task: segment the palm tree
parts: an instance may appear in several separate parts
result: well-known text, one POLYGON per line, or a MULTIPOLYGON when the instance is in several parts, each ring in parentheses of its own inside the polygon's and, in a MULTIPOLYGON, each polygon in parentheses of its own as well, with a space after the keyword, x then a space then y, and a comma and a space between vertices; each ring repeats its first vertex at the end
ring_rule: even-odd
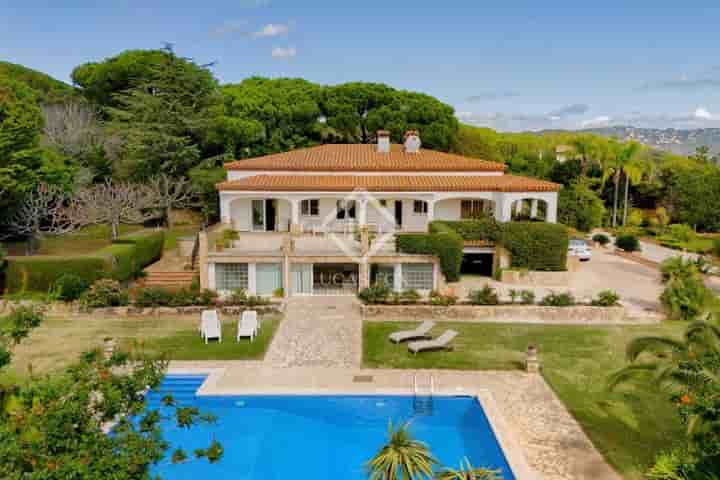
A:
POLYGON ((636 142, 627 142, 621 149, 618 156, 618 162, 625 177, 625 191, 623 219, 623 225, 626 224, 628 211, 628 200, 630 183, 635 184, 640 182, 647 166, 646 162, 638 155, 642 150, 642 146, 636 142))
MULTIPOLYGON (((705 363, 694 361, 706 354, 720 355, 720 328, 716 321, 709 317, 704 321, 696 321, 689 325, 685 331, 684 338, 679 340, 667 337, 643 337, 634 339, 627 347, 626 356, 630 364, 610 376, 607 387, 611 390, 622 384, 632 380, 644 381, 677 395, 687 392, 696 387, 710 383, 720 386, 720 371, 709 362, 705 363)), ((688 434, 693 433, 702 423, 698 418, 690 418, 688 424, 688 434)))
POLYGON ((499 475, 497 470, 490 470, 483 468, 476 468, 471 465, 469 459, 465 458, 458 469, 445 468, 436 475, 435 480, 503 480, 499 475))
POLYGON ((596 152, 596 145, 594 137, 590 135, 579 135, 570 142, 581 162, 581 174, 585 176, 589 167, 589 163, 592 161, 592 157, 596 152))
POLYGON ((410 423, 409 421, 395 427, 389 421, 388 432, 388 442, 367 464, 371 480, 415 480, 432 478, 433 472, 433 466, 438 463, 431 454, 428 446, 424 443, 414 439, 409 430, 410 423))
POLYGON ((616 228, 617 220, 618 196, 620 177, 622 170, 621 166, 619 164, 619 153, 621 146, 616 140, 611 139, 608 144, 607 150, 603 156, 602 167, 603 167, 602 184, 604 185, 607 180, 612 177, 614 186, 613 191, 613 203, 612 226, 616 228))

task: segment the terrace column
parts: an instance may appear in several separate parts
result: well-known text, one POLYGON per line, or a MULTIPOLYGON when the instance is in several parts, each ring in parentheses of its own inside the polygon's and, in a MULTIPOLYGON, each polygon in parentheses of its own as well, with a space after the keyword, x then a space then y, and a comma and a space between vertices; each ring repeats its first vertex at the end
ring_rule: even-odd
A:
POLYGON ((499 202, 498 208, 496 208, 495 216, 496 220, 502 222, 506 222, 511 221, 512 217, 512 202, 511 198, 507 194, 503 194, 499 202))
POLYGON ((400 293, 403 289, 402 274, 402 264, 398 263, 394 264, 393 283, 393 290, 400 293))
POLYGON ((534 219, 535 218, 537 217, 538 211, 538 200, 536 199, 531 199, 530 218, 534 219))
POLYGON ((364 227, 367 223, 367 205, 368 201, 365 199, 358 200, 359 213, 358 217, 359 225, 364 227))
POLYGON ((427 201, 427 217, 428 223, 432 222, 434 219, 434 206, 435 202, 434 200, 432 201, 427 201))
POLYGON ((547 205, 546 222, 551 223, 557 223, 557 212, 558 204, 557 206, 558 194, 554 192, 551 197, 546 200, 547 205))
POLYGON ((291 218, 290 233, 301 233, 301 228, 299 220, 300 214, 300 201, 296 199, 289 199, 290 204, 291 208, 291 218))
POLYGON ((524 200, 520 199, 516 201, 515 208, 515 212, 518 216, 522 214, 523 208, 524 200))

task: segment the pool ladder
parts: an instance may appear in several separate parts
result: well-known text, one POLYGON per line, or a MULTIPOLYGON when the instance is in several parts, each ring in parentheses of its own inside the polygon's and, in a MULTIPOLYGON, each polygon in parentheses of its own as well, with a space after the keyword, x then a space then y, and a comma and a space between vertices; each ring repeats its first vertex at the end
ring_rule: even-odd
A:
POLYGON ((425 393, 422 392, 418 382, 417 374, 413 374, 413 387, 414 395, 413 404, 415 415, 431 415, 433 411, 434 380, 432 375, 429 376, 429 380, 428 391, 425 393))

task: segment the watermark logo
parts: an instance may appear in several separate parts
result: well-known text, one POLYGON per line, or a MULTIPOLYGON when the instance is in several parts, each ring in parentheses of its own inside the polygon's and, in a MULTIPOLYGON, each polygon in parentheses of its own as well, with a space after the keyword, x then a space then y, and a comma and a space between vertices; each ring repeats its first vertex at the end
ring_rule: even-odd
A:
POLYGON ((321 227, 331 241, 348 257, 355 263, 366 263, 369 257, 375 255, 393 242, 396 221, 395 217, 381 201, 365 189, 356 189, 338 201, 336 207, 323 220, 321 227), (362 228, 367 229, 367 235, 372 237, 367 249, 362 246, 362 228), (368 221, 368 214, 373 216, 372 221, 368 221))

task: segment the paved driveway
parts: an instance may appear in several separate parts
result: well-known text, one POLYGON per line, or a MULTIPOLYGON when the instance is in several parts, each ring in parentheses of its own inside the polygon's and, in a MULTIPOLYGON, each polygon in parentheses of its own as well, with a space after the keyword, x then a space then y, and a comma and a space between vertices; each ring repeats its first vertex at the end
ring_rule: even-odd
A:
POLYGON ((659 274, 657 270, 617 256, 605 249, 594 249, 592 259, 588 262, 582 262, 578 271, 573 274, 568 288, 558 287, 545 287, 534 285, 514 285, 497 282, 489 278, 474 276, 464 276, 459 284, 454 284, 456 293, 464 298, 470 290, 477 289, 488 283, 495 287, 502 296, 507 296, 508 291, 512 289, 528 289, 534 291, 538 300, 552 291, 557 292, 570 290, 578 300, 588 300, 596 295, 600 291, 609 289, 617 292, 631 314, 651 310, 659 310, 658 298, 662 289, 659 280, 659 274))

